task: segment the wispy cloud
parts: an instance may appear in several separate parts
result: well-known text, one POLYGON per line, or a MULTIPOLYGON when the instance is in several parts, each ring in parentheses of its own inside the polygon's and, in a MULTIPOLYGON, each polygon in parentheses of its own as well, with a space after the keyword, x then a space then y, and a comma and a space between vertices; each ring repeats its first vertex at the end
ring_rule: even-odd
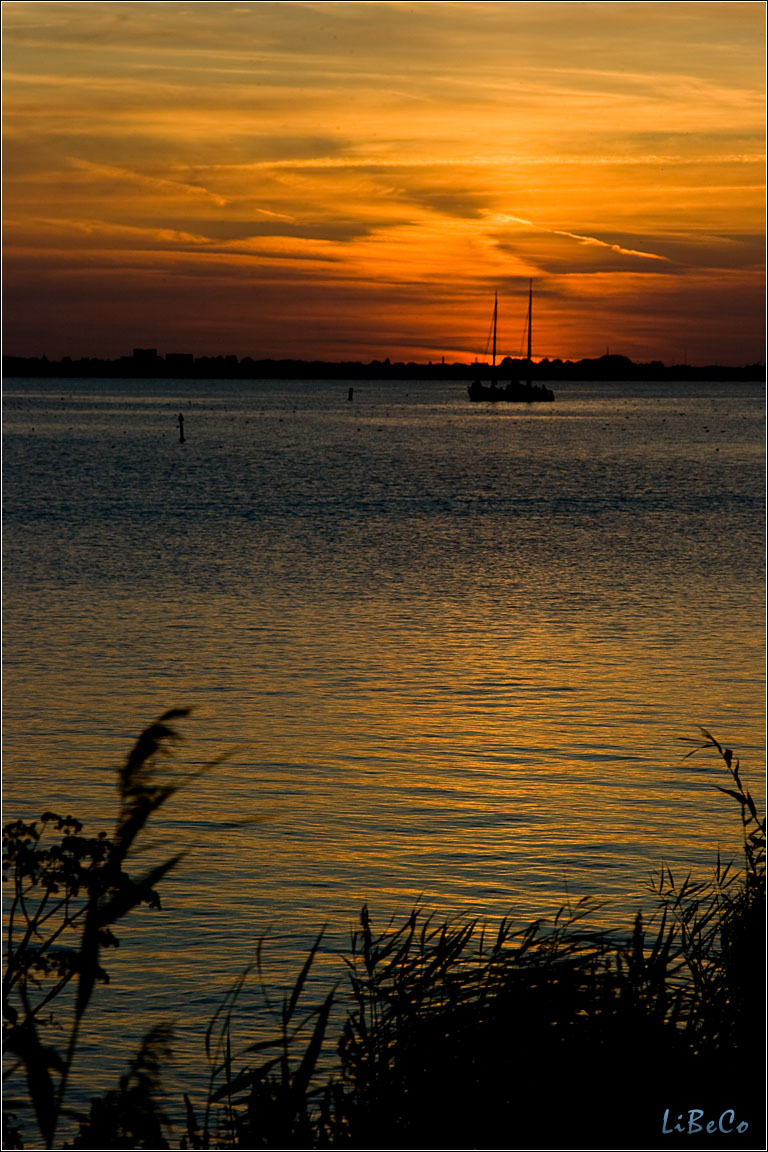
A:
POLYGON ((656 253, 626 248, 618 244, 608 242, 595 237, 575 233, 565 230, 544 227, 524 218, 508 214, 498 213, 490 216, 491 222, 500 224, 511 223, 520 224, 539 232, 560 236, 575 240, 580 244, 605 248, 623 255, 632 256, 653 260, 668 261, 668 257, 656 253))
MULTIPOLYGON (((753 318, 753 358, 762 347, 763 298, 755 269, 765 220, 761 181, 764 149, 764 13, 758 4, 386 3, 62 3, 10 4, 4 8, 6 277, 6 330, 32 332, 37 285, 50 288, 50 324, 69 318, 61 333, 93 333, 89 306, 119 283, 120 315, 102 307, 104 341, 119 325, 149 331, 173 314, 180 344, 184 331, 232 334, 235 315, 246 352, 253 332, 253 292, 264 337, 311 356, 319 333, 328 348, 333 326, 355 334, 356 354, 422 347, 431 356, 474 345, 493 286, 516 287, 531 275, 542 282, 540 327, 560 354, 590 354, 610 330, 612 346, 638 339, 635 317, 676 299, 675 327, 707 328, 722 345, 720 359, 741 358, 725 302, 716 299, 742 278, 741 310, 753 318), (319 319, 316 325, 295 322, 305 306, 319 319)), ((672 329, 648 324, 646 358, 666 357, 656 335, 672 329)))
POLYGON ((296 218, 290 215, 261 208, 257 208, 256 211, 260 214, 276 220, 280 220, 288 222, 295 222, 296 218))
POLYGON ((85 160, 69 156, 69 162, 73 167, 97 176, 131 183, 159 190, 165 190, 203 196, 219 207, 224 207, 228 203, 227 199, 202 186, 162 177, 155 176, 125 168, 85 160))

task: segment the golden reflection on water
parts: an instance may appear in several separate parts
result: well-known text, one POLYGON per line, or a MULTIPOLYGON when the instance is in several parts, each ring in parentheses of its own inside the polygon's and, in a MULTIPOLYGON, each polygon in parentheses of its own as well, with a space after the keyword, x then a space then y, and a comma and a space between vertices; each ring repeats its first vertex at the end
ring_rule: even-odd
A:
MULTIPOLYGON (((266 651, 246 642, 248 612, 230 607, 226 677, 216 663, 214 638, 222 614, 196 620, 188 645, 190 670, 175 661, 172 702, 167 700, 160 673, 137 682, 135 691, 117 700, 92 701, 110 726, 101 738, 82 740, 76 720, 83 701, 71 700, 75 722, 71 739, 78 758, 59 782, 67 807, 105 818, 114 801, 111 773, 140 722, 158 712, 158 703, 200 702, 199 712, 185 724, 190 767, 229 750, 234 756, 178 795, 169 811, 163 839, 189 844, 180 901, 202 918, 208 907, 231 907, 231 938, 246 938, 286 917, 306 934, 324 922, 346 931, 364 899, 390 914, 406 912, 416 897, 449 913, 534 916, 553 912, 563 899, 587 895, 610 904, 604 920, 611 923, 617 903, 625 917, 645 892, 647 872, 665 859, 684 869, 738 849, 739 821, 712 784, 720 781, 716 764, 682 760, 677 738, 714 713, 748 742, 754 737, 719 684, 717 661, 693 686, 686 683, 685 619, 664 659, 659 634, 670 622, 649 623, 646 639, 633 639, 631 666, 626 663, 623 638, 561 628, 502 612, 487 632, 442 626, 439 605, 417 620, 388 620, 385 605, 358 607, 352 620, 346 605, 326 604, 316 616, 301 612, 293 622, 260 606, 259 628, 272 640, 266 651), (198 645, 214 655, 204 680, 191 658, 198 645)), ((66 714, 71 681, 63 674, 46 677, 55 712, 66 714)), ((754 789, 759 792, 757 773, 746 765, 754 789)))
MULTIPOLYGON (((116 974, 93 1025, 93 1057, 122 1052, 129 1019, 140 1004, 142 1025, 177 1014, 180 1051, 200 1052, 200 1030, 265 933, 278 977, 288 979, 323 924, 331 951, 345 944, 364 900, 380 928, 419 902, 437 914, 529 920, 587 895, 596 903, 590 923, 627 930, 639 901, 649 907, 648 874, 665 862, 680 876, 740 852, 738 810, 712 786, 724 780, 711 757, 686 759, 677 738, 704 724, 743 758, 745 776, 757 799, 762 795, 763 651, 754 582, 746 588, 749 519, 739 514, 742 474, 723 481, 721 531, 741 554, 725 577, 717 557, 688 547, 689 521, 674 519, 682 491, 708 532, 714 510, 696 496, 706 445, 683 477, 666 473, 692 442, 654 439, 649 476, 642 472, 644 409, 630 438, 623 411, 601 411, 601 451, 590 484, 578 478, 589 459, 587 430, 570 428, 567 403, 555 420, 489 420, 431 415, 440 433, 458 438, 436 457, 406 445, 421 472, 412 492, 404 469, 392 469, 392 441, 366 433, 378 489, 393 500, 352 515, 348 501, 315 505, 317 458, 295 485, 310 506, 299 517, 293 488, 280 509, 247 504, 262 491, 250 472, 268 452, 300 469, 312 444, 296 422, 278 446, 246 443, 212 461, 197 447, 204 472, 168 493, 167 469, 121 521, 122 471, 107 488, 99 536, 86 507, 70 550, 55 551, 54 573, 46 583, 45 500, 15 531, 14 550, 25 559, 23 594, 11 589, 6 608, 6 812, 31 818, 52 807, 109 827, 116 804, 115 771, 141 727, 170 706, 194 706, 175 768, 194 770, 224 752, 232 757, 181 790, 155 824, 137 868, 185 847, 187 856, 163 885, 163 910, 132 917, 109 964, 116 974), (538 504, 541 485, 559 495, 572 475, 576 491, 568 515, 538 504), (422 488, 446 472, 435 507, 461 493, 445 515, 424 513, 422 488), (617 460, 622 491, 607 511, 600 486, 617 460), (516 483, 537 466, 531 509, 516 500, 516 483), (134 532, 134 578, 123 580, 123 532, 134 532), (647 491, 639 511, 618 512, 627 491, 647 491), (326 515, 322 550, 312 536, 312 518, 326 515), (637 552, 631 534, 645 532, 637 552)), ((347 432, 331 445, 349 493, 347 432)), ((738 430, 727 448, 735 470, 748 460, 738 430)), ((55 468, 50 462, 76 520, 81 505, 55 468)), ((79 500, 88 501, 101 473, 96 467, 79 500)), ((321 972, 334 969, 331 952, 318 961, 321 972)), ((57 548, 63 530, 57 521, 50 530, 57 548)), ((361 463, 353 484, 368 483, 361 463)), ((572 416, 585 424, 589 407, 572 416)))
MULTIPOLYGON (((648 869, 671 857, 686 865, 738 847, 739 823, 711 784, 719 781, 716 764, 680 760, 685 749, 675 741, 713 714, 739 727, 746 743, 755 738, 719 685, 717 663, 693 686, 687 685, 684 627, 677 646, 662 646, 658 635, 670 622, 650 623, 646 640, 633 639, 631 667, 625 662, 623 638, 562 629, 500 612, 496 627, 483 633, 440 626, 439 609, 407 625, 370 606, 351 620, 345 605, 326 604, 316 618, 302 613, 292 623, 260 607, 260 628, 280 644, 274 658, 247 642, 235 618, 229 621, 235 640, 226 651, 225 694, 215 656, 205 675, 175 662, 172 704, 200 701, 200 709, 185 725, 190 767, 225 751, 234 756, 180 794, 168 815, 168 835, 193 846, 184 871, 204 877, 186 889, 185 902, 203 912, 206 899, 249 905, 239 915, 264 923, 297 910, 307 927, 328 920, 345 927, 363 898, 404 913, 415 896, 449 911, 530 916, 552 911, 568 893, 629 905, 641 897, 648 869)), ((104 818, 113 802, 111 771, 140 721, 156 713, 163 694, 162 673, 119 700, 102 738, 82 740, 75 721, 71 738, 79 759, 60 781, 68 805, 104 818)), ((220 614, 208 622, 197 617, 188 645, 211 652, 220 614)), ((47 675, 55 712, 65 713, 70 680, 47 675)), ((106 718, 110 702, 93 702, 106 718)))

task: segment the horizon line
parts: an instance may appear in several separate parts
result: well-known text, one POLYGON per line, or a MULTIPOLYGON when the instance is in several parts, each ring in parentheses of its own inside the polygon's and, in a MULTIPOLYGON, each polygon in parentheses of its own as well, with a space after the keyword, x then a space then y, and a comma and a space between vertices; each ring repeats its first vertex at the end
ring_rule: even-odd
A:
POLYGON ((419 360, 393 360, 388 356, 382 359, 375 356, 368 360, 358 358, 342 359, 326 359, 315 356, 254 356, 250 354, 239 356, 233 353, 158 352, 156 348, 143 348, 136 346, 131 352, 113 356, 107 356, 85 353, 75 357, 68 355, 50 358, 44 353, 32 354, 2 353, 2 360, 34 360, 50 364, 93 362, 116 364, 126 361, 146 365, 154 360, 168 364, 169 358, 178 365, 193 365, 201 361, 219 360, 234 361, 239 365, 246 361, 256 364, 282 363, 337 365, 377 365, 383 367, 414 365, 420 367, 461 367, 497 370, 505 364, 576 364, 593 361, 610 360, 622 360, 636 366, 649 365, 667 367, 707 367, 728 368, 765 367, 766 359, 725 364, 720 361, 696 363, 685 361, 666 362, 660 359, 637 360, 622 353, 607 351, 599 355, 573 358, 555 355, 515 356, 505 355, 495 366, 486 360, 447 360, 443 354, 439 359, 419 360))

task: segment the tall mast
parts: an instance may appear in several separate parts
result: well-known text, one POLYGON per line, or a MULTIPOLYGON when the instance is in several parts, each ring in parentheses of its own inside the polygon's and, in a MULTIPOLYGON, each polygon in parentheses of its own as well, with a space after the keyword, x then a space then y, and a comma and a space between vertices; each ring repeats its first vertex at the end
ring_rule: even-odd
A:
POLYGON ((532 333, 531 329, 532 317, 532 280, 529 280, 529 293, 528 316, 528 325, 527 358, 530 364, 532 351, 532 333))
POLYGON ((492 365, 495 369, 496 353, 497 323, 498 295, 498 291, 495 292, 493 322, 493 334, 492 357, 492 365))

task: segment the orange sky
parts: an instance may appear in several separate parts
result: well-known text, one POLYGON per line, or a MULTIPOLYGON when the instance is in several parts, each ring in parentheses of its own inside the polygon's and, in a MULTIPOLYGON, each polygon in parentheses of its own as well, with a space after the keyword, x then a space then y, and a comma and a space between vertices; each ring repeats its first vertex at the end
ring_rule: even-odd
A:
POLYGON ((6 353, 117 356, 138 345, 205 354, 341 359, 469 360, 484 353, 494 290, 500 291, 499 353, 521 354, 528 278, 535 280, 534 355, 575 358, 613 352, 668 361, 743 363, 764 359, 764 4, 752 3, 5 3, 4 20, 4 345, 6 353))

